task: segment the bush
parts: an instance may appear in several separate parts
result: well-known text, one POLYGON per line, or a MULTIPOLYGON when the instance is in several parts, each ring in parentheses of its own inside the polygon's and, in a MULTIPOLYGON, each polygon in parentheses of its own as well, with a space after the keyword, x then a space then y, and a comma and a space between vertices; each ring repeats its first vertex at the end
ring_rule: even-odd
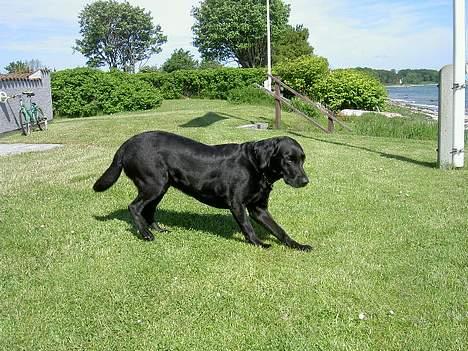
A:
POLYGON ((292 106, 299 110, 308 116, 313 118, 316 120, 320 120, 325 118, 322 117, 324 117, 322 113, 314 106, 310 104, 305 102, 301 99, 296 97, 292 97, 291 102, 292 106))
POLYGON ((251 86, 254 82, 261 84, 266 77, 264 69, 250 69, 228 68, 221 68, 202 69, 192 70, 179 70, 171 73, 157 72, 139 73, 137 76, 141 79, 152 84, 153 87, 161 90, 165 99, 173 99, 185 97, 191 97, 217 99, 227 99, 230 91, 238 88, 251 86))
POLYGON ((77 117, 93 116, 99 114, 107 114, 128 111, 145 110, 159 107, 162 101, 162 96, 159 90, 155 89, 152 85, 138 78, 137 76, 117 71, 107 72, 103 72, 96 69, 84 68, 77 68, 55 72, 52 77, 52 89, 54 112, 60 116, 77 117))
POLYGON ((232 103, 241 104, 247 104, 266 105, 270 106, 274 105, 274 98, 268 95, 259 89, 253 86, 248 86, 246 87, 241 87, 235 88, 228 92, 227 100, 232 103))
POLYGON ((329 73, 329 67, 327 59, 319 56, 304 56, 295 60, 282 62, 274 67, 274 75, 279 76, 282 81, 294 89, 310 97, 315 98, 315 85, 329 73))
POLYGON ((373 111, 383 107, 387 97, 387 93, 383 85, 376 79, 364 73, 350 69, 340 69, 333 71, 328 75, 320 80, 315 87, 316 98, 331 109, 337 111, 348 108, 369 110, 373 111))

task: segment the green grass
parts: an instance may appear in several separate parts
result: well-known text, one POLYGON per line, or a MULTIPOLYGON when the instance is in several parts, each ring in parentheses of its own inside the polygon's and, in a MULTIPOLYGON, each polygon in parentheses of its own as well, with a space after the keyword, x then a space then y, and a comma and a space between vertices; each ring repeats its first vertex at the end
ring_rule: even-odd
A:
POLYGON ((349 117, 345 120, 353 130, 352 133, 358 135, 382 137, 388 137, 404 139, 437 140, 438 130, 438 122, 430 120, 421 117, 409 116, 389 118, 377 113, 367 113, 360 117, 349 117))
POLYGON ((467 343, 467 297, 468 171, 441 171, 435 168, 436 142, 337 134, 320 134, 299 117, 285 113, 283 131, 256 131, 233 128, 251 121, 272 121, 272 107, 234 105, 218 101, 188 100, 166 102, 156 111, 72 120, 56 120, 47 132, 37 132, 28 138, 15 134, 2 138, 0 142, 63 143, 65 147, 47 152, 0 157, 0 350, 395 350, 465 350, 467 343), (256 227, 272 248, 266 251, 247 245, 228 211, 212 209, 172 189, 162 201, 158 219, 171 232, 157 235, 153 243, 144 242, 137 237, 126 208, 136 195, 133 185, 123 176, 114 187, 102 194, 92 193, 91 186, 109 164, 117 147, 134 133, 157 129, 172 131, 208 143, 240 142, 290 134, 302 144, 307 156, 305 167, 312 183, 304 189, 292 189, 280 181, 274 186, 269 210, 294 239, 315 246, 309 254, 281 247, 275 239, 256 227))

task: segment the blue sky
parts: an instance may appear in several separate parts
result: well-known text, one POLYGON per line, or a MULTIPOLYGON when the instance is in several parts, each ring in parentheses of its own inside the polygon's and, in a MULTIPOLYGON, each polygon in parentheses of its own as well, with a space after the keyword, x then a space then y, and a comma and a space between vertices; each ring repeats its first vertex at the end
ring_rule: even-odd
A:
MULTIPOLYGON (((452 0, 392 0, 382 1, 360 0, 284 0, 291 5, 290 24, 302 24, 310 30, 310 43, 315 49, 316 54, 327 57, 333 68, 364 66, 387 69, 422 68, 431 68, 438 69, 452 61, 452 0)), ((86 60, 81 54, 74 52, 72 48, 79 35, 78 14, 90 0, 48 0, 22 1, 0 0, 0 73, 10 61, 37 59, 49 67, 59 69, 68 68, 85 65, 86 60)), ((168 36, 168 41, 163 47, 163 52, 150 60, 149 64, 160 66, 176 48, 183 48, 189 50, 198 58, 198 52, 192 45, 192 36, 191 27, 194 19, 190 16, 191 7, 199 3, 199 0, 128 0, 131 4, 139 6, 151 11, 155 22, 161 25, 164 33, 168 36)))

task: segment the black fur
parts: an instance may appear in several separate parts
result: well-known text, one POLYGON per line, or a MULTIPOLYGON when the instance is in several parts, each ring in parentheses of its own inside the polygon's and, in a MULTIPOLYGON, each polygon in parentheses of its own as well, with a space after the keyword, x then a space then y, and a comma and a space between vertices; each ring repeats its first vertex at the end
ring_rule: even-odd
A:
POLYGON ((302 250, 311 250, 310 246, 297 243, 274 221, 268 210, 268 202, 273 183, 282 178, 289 186, 300 187, 307 185, 308 179, 303 168, 305 156, 301 147, 294 139, 287 137, 280 137, 254 142, 238 144, 206 145, 181 136, 165 132, 157 131, 139 134, 126 141, 115 154, 112 164, 96 182, 93 189, 98 192, 106 190, 116 182, 120 175, 122 169, 138 188, 138 196, 128 207, 138 230, 145 240, 153 240, 154 236, 148 228, 163 231, 154 219, 155 209, 170 186, 174 187, 204 203, 219 208, 229 209, 249 243, 264 247, 269 247, 257 237, 247 215, 247 210, 252 218, 262 225, 287 246, 302 250))

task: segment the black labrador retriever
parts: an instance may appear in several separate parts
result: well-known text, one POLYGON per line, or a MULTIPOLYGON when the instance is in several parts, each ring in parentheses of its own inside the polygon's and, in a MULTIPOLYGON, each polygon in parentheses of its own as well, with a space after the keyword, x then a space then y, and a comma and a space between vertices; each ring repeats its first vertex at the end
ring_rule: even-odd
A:
POLYGON ((255 142, 249 142, 238 144, 206 145, 175 134, 159 131, 153 131, 135 135, 124 143, 115 154, 112 164, 96 182, 92 188, 97 192, 104 191, 113 185, 119 177, 122 169, 138 188, 138 196, 128 207, 138 230, 145 240, 153 240, 154 236, 148 228, 163 231, 154 219, 155 209, 171 185, 207 205, 230 210, 246 239, 249 243, 266 248, 271 246, 262 242, 256 235, 247 215, 246 209, 252 218, 262 225, 288 247, 308 251, 312 247, 297 243, 275 222, 268 210, 268 202, 273 183, 281 178, 292 187, 304 187, 309 181, 303 168, 305 157, 302 147, 293 139, 288 137, 278 137, 255 142))

